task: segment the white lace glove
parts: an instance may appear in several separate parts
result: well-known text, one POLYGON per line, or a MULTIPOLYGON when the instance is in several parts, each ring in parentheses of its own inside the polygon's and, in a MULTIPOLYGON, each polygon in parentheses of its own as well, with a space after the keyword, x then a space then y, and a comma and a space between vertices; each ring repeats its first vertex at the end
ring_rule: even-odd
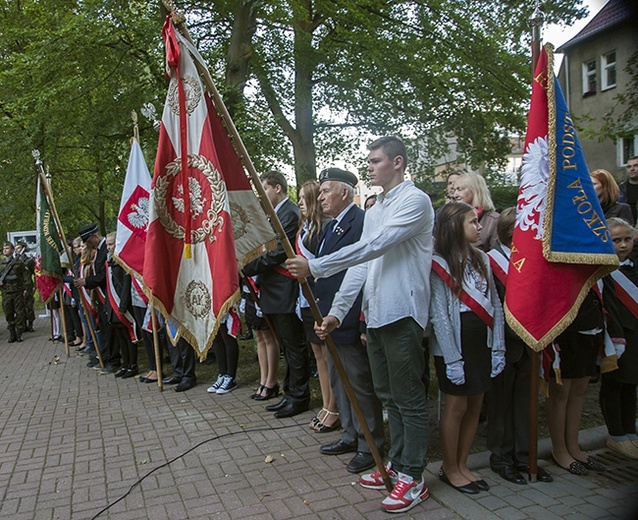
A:
POLYGON ((492 368, 491 373, 491 378, 493 378, 500 374, 505 368, 506 360, 506 354, 505 350, 492 350, 491 359, 491 364, 492 368))
POLYGON ((461 385, 465 383, 464 364, 463 360, 458 360, 453 362, 446 364, 446 376, 453 384, 457 385, 461 385))

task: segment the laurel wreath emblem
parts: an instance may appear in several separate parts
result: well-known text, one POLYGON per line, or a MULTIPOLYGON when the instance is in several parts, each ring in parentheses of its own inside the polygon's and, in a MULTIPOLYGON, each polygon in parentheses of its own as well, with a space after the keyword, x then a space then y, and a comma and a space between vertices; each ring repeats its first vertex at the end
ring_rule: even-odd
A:
MULTIPOLYGON (((191 114, 195 110, 199 103, 202 96, 201 88, 196 79, 191 76, 182 77, 186 101, 186 110, 187 114, 191 114)), ((175 115, 179 115, 180 111, 179 102, 178 81, 176 78, 172 78, 170 82, 168 91, 167 102, 171 110, 175 115)))
POLYGON ((230 204, 231 213, 231 217, 234 239, 236 241, 242 238, 247 232, 248 225, 250 221, 248 214, 239 204, 235 203, 230 204))
MULTIPOLYGON (((225 185, 220 174, 210 161, 201 155, 188 154, 188 167, 200 171, 207 180, 211 188, 212 198, 210 205, 206 212, 206 219, 202 220, 202 227, 191 230, 191 244, 203 242, 208 238, 211 243, 217 239, 214 233, 216 226, 221 233, 224 223, 224 219, 220 214, 226 205, 227 193, 225 185)), ((183 240, 185 236, 184 227, 175 222, 166 205, 166 197, 171 181, 171 177, 176 177, 181 170, 181 158, 177 158, 165 166, 166 174, 158 178, 153 193, 159 221, 168 234, 179 240, 183 240)))
POLYGON ((187 309, 191 312, 192 315, 198 318, 204 318, 211 312, 212 300, 211 295, 206 285, 201 280, 192 280, 187 286, 185 293, 185 300, 187 309))

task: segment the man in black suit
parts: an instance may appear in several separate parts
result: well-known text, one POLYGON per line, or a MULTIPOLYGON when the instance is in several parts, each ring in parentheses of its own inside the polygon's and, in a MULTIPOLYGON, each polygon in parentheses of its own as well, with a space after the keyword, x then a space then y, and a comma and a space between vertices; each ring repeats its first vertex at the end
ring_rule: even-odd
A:
MULTIPOLYGON (((381 403, 374 392, 369 362, 365 347, 361 343, 359 330, 362 294, 359 294, 343 321, 331 334, 341 360, 379 451, 383 453, 384 433, 381 403)), ((358 180, 354 174, 337 168, 331 168, 321 171, 319 200, 323 211, 334 219, 326 223, 324 238, 317 257, 325 256, 359 240, 362 232, 365 212, 353 204, 354 190, 358 180)), ((356 473, 372 468, 375 462, 360 425, 355 415, 331 356, 327 356, 330 380, 344 431, 338 441, 322 446, 320 450, 322 454, 335 455, 350 452, 357 452, 346 468, 349 472, 356 473)), ((327 315, 346 272, 342 271, 332 276, 316 279, 314 293, 323 316, 327 315)))
MULTIPOLYGON (((111 355, 108 348, 110 337, 110 328, 105 310, 106 290, 106 263, 108 256, 105 238, 101 236, 97 224, 90 224, 80 229, 78 233, 83 242, 97 251, 92 267, 92 274, 84 278, 76 278, 73 284, 77 287, 84 286, 88 289, 94 289, 97 293, 97 308, 99 329, 97 337, 102 358, 105 363, 104 373, 114 373, 120 366, 120 356, 111 355)), ((96 353, 91 353, 88 366, 99 369, 96 353)))
MULTIPOLYGON (((246 276, 259 275, 260 289, 260 305, 263 313, 268 315, 283 348, 287 369, 283 387, 285 395, 279 403, 265 407, 269 411, 274 411, 276 418, 290 417, 308 410, 310 398, 309 375, 309 355, 302 323, 295 313, 296 302, 299 292, 298 282, 283 265, 287 256, 280 242, 275 249, 245 266, 243 270, 246 276)), ((296 205, 288 199, 286 178, 279 171, 268 171, 261 176, 261 182, 291 244, 294 244, 299 225, 299 211, 296 205)))

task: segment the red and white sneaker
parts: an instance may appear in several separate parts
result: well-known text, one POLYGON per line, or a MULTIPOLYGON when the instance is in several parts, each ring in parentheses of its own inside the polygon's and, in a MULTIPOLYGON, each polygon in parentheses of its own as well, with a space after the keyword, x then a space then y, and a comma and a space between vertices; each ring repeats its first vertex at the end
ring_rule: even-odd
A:
MULTIPOLYGON (((379 470, 369 474, 365 474, 359 477, 359 482, 362 487, 370 489, 385 489, 385 484, 379 470)), ((391 468, 391 462, 388 463, 385 469, 390 479, 392 485, 395 486, 397 482, 398 478, 398 474, 391 468)))
POLYGON ((409 510, 429 497, 429 491, 424 479, 418 482, 411 477, 399 472, 399 477, 393 490, 387 498, 382 501, 381 508, 389 513, 397 513, 404 512, 409 510))

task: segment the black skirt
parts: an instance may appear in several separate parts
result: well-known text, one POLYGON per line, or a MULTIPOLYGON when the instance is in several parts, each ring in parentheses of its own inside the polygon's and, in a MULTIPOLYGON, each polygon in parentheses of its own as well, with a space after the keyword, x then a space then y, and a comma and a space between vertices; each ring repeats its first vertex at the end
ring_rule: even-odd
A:
POLYGON ((464 385, 455 385, 447 378, 445 361, 442 356, 434 356, 436 372, 441 392, 451 395, 475 395, 484 393, 491 388, 491 350, 487 343, 487 326, 474 312, 462 312, 461 317, 461 343, 462 355, 464 363, 465 381, 464 385))
POLYGON ((263 317, 257 316, 256 311, 256 307, 254 302, 250 294, 246 299, 245 316, 245 320, 248 327, 254 330, 268 330, 268 325, 263 317))
MULTIPOLYGON (((555 339, 555 343, 557 343, 560 350, 560 362, 561 378, 570 379, 576 379, 586 377, 590 377, 595 374, 597 358, 603 346, 604 340, 603 333, 592 335, 569 331, 565 331, 555 339)), ((555 377, 553 369, 549 376, 555 377)))

